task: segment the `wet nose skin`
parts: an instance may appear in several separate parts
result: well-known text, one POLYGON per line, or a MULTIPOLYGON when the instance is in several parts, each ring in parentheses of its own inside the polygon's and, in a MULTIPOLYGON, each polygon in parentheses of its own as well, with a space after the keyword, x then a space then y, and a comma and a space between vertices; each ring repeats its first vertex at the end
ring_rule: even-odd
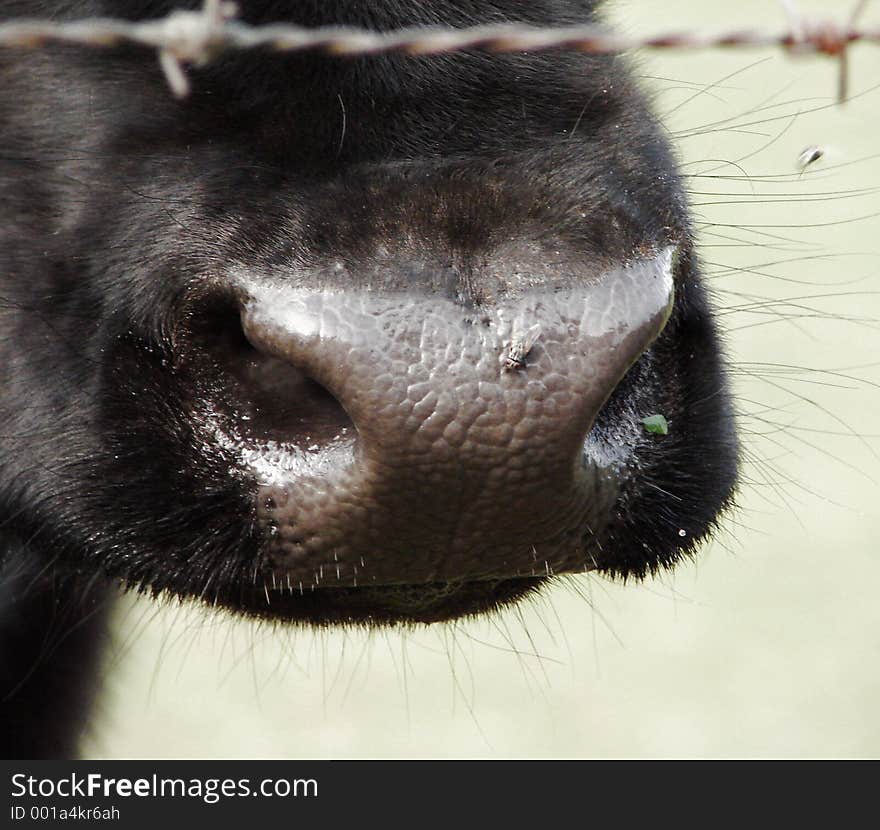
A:
POLYGON ((259 352, 280 360, 331 393, 350 421, 271 444, 256 466, 258 514, 269 536, 270 568, 282 583, 312 586, 386 585, 521 576, 582 569, 588 564, 583 539, 603 525, 617 495, 614 472, 585 457, 584 440, 605 401, 626 372, 662 330, 672 307, 674 248, 667 248, 653 256, 601 274, 588 284, 574 287, 531 289, 474 311, 449 298, 407 292, 309 291, 277 285, 248 286, 242 317, 245 335, 259 352))

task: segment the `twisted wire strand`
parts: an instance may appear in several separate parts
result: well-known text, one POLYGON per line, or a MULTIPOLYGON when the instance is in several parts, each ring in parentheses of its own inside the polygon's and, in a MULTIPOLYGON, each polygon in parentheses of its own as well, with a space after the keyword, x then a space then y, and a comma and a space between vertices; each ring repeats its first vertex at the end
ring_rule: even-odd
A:
POLYGON ((336 56, 361 56, 392 52, 428 56, 472 49, 496 52, 535 52, 564 49, 604 55, 637 49, 690 49, 779 47, 800 54, 820 54, 840 59, 840 99, 846 98, 846 60, 849 47, 857 42, 880 43, 880 28, 857 28, 855 19, 867 3, 860 0, 847 22, 813 21, 796 16, 790 1, 786 4, 790 27, 775 33, 747 30, 714 33, 670 32, 644 36, 624 36, 595 25, 540 27, 518 24, 481 25, 464 28, 429 27, 407 28, 382 32, 344 27, 305 28, 288 24, 252 26, 236 19, 236 5, 222 0, 206 0, 200 11, 175 11, 164 18, 135 22, 104 18, 63 21, 20 19, 0 23, 0 48, 37 48, 53 43, 106 47, 133 44, 156 49, 173 93, 183 98, 190 89, 183 67, 187 64, 202 65, 229 51, 262 48, 282 52, 317 51, 336 56))

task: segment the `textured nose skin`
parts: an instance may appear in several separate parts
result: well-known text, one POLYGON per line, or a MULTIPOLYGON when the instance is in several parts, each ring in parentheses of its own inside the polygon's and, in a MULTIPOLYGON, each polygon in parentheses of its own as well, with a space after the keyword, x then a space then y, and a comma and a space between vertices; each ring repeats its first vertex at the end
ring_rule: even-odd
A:
POLYGON ((617 494, 612 473, 585 459, 584 440, 604 402, 626 372, 662 330, 671 309, 673 247, 652 257, 603 274, 585 286, 528 290, 474 311, 450 298, 403 292, 315 292, 279 286, 249 287, 242 316, 246 336, 257 349, 290 364, 328 390, 346 412, 354 428, 329 440, 285 455, 276 451, 273 474, 260 476, 259 516, 271 530, 271 565, 281 578, 310 586, 411 583, 468 578, 487 579, 584 568, 582 537, 603 520, 617 494))

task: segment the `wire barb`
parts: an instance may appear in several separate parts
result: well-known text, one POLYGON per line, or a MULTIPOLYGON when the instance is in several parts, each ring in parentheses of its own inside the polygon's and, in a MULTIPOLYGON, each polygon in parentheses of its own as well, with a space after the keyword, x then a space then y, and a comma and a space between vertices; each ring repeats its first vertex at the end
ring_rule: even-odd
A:
POLYGON ((393 52, 415 55, 433 55, 476 49, 497 52, 534 52, 565 49, 597 54, 610 54, 636 49, 688 49, 781 47, 793 53, 827 55, 840 61, 838 99, 844 102, 848 93, 848 47, 857 42, 880 43, 880 29, 859 29, 856 25, 869 0, 858 0, 846 22, 807 20, 800 14, 794 0, 782 0, 789 26, 784 32, 735 31, 711 34, 675 32, 644 37, 622 36, 594 24, 542 27, 517 24, 481 25, 467 28, 417 27, 382 32, 334 26, 310 29, 288 24, 252 26, 237 20, 237 6, 226 0, 206 0, 199 11, 175 11, 164 18, 132 23, 105 17, 63 22, 21 19, 0 23, 0 48, 38 48, 50 43, 103 47, 133 44, 156 49, 170 89, 180 98, 190 92, 185 65, 203 65, 231 50, 263 48, 284 52, 319 51, 336 56, 362 56, 393 52))

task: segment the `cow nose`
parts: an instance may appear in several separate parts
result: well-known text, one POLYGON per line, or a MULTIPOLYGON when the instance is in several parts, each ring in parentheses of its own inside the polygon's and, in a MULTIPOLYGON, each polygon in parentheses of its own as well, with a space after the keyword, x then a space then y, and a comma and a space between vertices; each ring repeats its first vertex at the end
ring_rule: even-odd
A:
POLYGON ((274 367, 271 382, 289 405, 272 432, 277 437, 261 455, 258 513, 270 532, 273 567, 296 581, 337 579, 349 585, 358 578, 377 584, 408 583, 529 574, 539 559, 542 567, 571 568, 578 535, 608 509, 616 493, 606 474, 585 458, 584 441, 602 406, 634 361, 646 350, 665 325, 672 304, 674 247, 605 273, 582 285, 528 289, 475 309, 449 298, 404 291, 305 290, 284 285, 248 286, 241 322, 247 339, 274 367))

